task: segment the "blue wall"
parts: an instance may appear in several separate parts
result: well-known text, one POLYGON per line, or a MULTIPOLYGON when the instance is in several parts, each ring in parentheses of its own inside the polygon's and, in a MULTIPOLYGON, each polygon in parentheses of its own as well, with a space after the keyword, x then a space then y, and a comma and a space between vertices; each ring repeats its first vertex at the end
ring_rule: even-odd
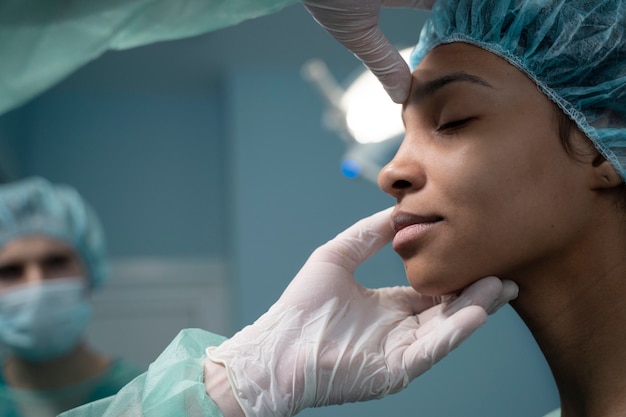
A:
MULTIPOLYGON (((300 77, 300 67, 308 58, 321 57, 341 81, 359 65, 352 55, 335 43, 298 4, 279 13, 200 37, 109 53, 83 68, 51 90, 0 119, 1 144, 7 149, 1 160, 10 176, 40 175, 75 185, 98 210, 105 223, 112 257, 140 256, 215 257, 230 263, 236 298, 233 303, 236 330, 265 312, 314 249, 359 218, 394 203, 371 183, 345 179, 338 170, 344 148, 337 136, 321 127, 322 104, 312 87, 300 77)), ((394 416, 541 416, 559 403, 548 369, 525 327, 507 306, 470 340, 403 392, 379 401, 304 411, 303 416, 377 416, 383 413, 394 416)), ((356 273, 366 286, 386 286, 406 283, 400 259, 387 247, 356 273)), ((381 23, 392 40, 402 46, 415 43, 424 14, 398 10, 385 12, 381 23)))

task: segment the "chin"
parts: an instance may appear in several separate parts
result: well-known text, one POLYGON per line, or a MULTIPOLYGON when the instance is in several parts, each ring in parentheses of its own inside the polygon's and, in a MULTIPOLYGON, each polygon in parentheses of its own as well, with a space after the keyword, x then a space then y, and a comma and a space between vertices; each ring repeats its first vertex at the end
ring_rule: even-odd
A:
POLYGON ((409 279, 409 283, 411 287, 421 294, 427 296, 442 296, 459 293, 464 287, 459 288, 448 285, 444 285, 446 281, 434 281, 436 282, 425 281, 422 279, 414 279, 416 280, 409 279))
POLYGON ((423 269, 412 269, 405 265, 407 279, 411 287, 421 294, 427 296, 443 296, 460 293, 466 286, 477 280, 467 280, 461 281, 458 279, 460 274, 450 271, 435 271, 423 269))

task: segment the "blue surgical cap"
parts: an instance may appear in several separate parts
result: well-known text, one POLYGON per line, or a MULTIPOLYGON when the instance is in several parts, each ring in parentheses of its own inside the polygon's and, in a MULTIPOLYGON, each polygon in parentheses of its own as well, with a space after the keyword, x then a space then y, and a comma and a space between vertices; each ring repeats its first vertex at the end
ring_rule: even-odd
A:
POLYGON ((95 212, 74 188, 65 185, 53 184, 39 176, 0 185, 0 248, 14 238, 29 235, 42 235, 61 240, 75 249, 85 265, 92 288, 97 288, 102 284, 106 276, 106 249, 103 230, 95 212))
POLYGON ((430 50, 439 45, 455 42, 463 42, 475 45, 502 57, 530 77, 546 95, 562 109, 592 141, 597 149, 626 180, 626 3, 622 0, 439 0, 433 7, 431 15, 422 30, 419 41, 411 56, 410 63, 412 68, 416 67, 430 50))

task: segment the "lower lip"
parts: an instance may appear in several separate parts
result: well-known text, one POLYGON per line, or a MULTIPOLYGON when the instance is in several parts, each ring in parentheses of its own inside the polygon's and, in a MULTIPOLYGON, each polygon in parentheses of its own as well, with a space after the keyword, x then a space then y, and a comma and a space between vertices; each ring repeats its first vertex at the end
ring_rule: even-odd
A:
POLYGON ((433 222, 414 224, 406 227, 397 232, 393 240, 393 246, 394 250, 400 249, 408 245, 414 244, 421 239, 430 231, 441 222, 433 222))

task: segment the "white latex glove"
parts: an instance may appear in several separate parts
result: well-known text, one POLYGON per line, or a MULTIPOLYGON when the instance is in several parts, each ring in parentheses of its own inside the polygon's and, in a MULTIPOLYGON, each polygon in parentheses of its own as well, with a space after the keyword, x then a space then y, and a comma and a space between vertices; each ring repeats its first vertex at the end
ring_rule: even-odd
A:
POLYGON ((382 7, 389 7, 423 9, 430 10, 436 0, 301 0, 304 6, 314 18, 327 32, 359 58, 379 79, 394 102, 403 103, 408 96, 411 82, 411 76, 408 66, 397 50, 388 40, 382 32, 379 26, 380 11, 382 7))
POLYGON ((415 378, 445 356, 486 321, 488 315, 517 296, 517 285, 491 277, 477 281, 458 296, 450 296, 445 300, 422 296, 409 286, 374 289, 364 288, 356 282, 353 273, 360 264, 390 241, 394 233, 390 223, 390 208, 360 221, 315 251, 275 304, 253 324, 246 327, 221 345, 207 349, 208 361, 225 365, 228 378, 238 403, 247 417, 279 417, 292 416, 305 408, 375 399, 402 390, 415 378))

